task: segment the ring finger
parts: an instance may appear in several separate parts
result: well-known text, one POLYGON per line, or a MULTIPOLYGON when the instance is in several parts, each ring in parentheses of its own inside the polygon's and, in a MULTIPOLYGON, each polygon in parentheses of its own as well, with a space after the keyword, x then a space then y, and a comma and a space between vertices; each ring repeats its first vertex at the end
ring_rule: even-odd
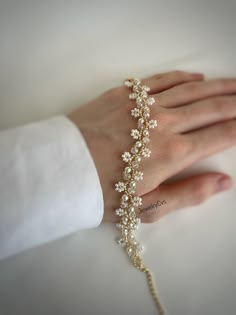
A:
MULTIPOLYGON (((192 104, 175 108, 165 109, 160 116, 166 116, 164 128, 168 128, 170 130, 175 133, 184 133, 214 124, 218 122, 225 121, 231 119, 236 118, 236 95, 232 95, 230 96, 219 96, 192 103, 192 104)), ((160 118, 160 123, 162 120, 160 118)), ((157 117, 158 120, 158 114, 157 117)))

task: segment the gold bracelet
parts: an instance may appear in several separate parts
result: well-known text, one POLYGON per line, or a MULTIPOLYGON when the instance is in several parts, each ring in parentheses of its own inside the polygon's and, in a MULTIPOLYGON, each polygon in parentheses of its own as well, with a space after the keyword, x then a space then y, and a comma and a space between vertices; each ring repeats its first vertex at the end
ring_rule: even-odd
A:
POLYGON ((135 208, 142 204, 142 198, 138 196, 135 196, 136 186, 136 181, 143 180, 143 172, 138 170, 142 157, 146 158, 150 157, 151 151, 145 146, 150 142, 149 133, 149 129, 155 128, 157 125, 157 120, 149 120, 150 116, 150 108, 148 107, 155 103, 155 98, 147 96, 150 88, 141 84, 140 80, 132 78, 129 78, 124 81, 125 86, 132 89, 132 93, 129 96, 129 100, 136 100, 136 107, 131 110, 131 116, 132 116, 138 119, 138 124, 137 129, 131 129, 131 135, 135 141, 135 143, 129 152, 123 152, 122 157, 123 161, 127 164, 123 172, 123 181, 115 184, 115 191, 122 193, 120 207, 115 210, 116 215, 120 217, 120 222, 116 224, 117 228, 121 231, 121 236, 117 240, 118 244, 124 247, 132 263, 137 269, 146 274, 148 284, 150 292, 157 307, 158 313, 164 315, 166 313, 158 295, 154 282, 154 278, 151 272, 144 264, 141 254, 143 250, 143 246, 136 241, 134 233, 138 228, 141 221, 136 215, 135 208))

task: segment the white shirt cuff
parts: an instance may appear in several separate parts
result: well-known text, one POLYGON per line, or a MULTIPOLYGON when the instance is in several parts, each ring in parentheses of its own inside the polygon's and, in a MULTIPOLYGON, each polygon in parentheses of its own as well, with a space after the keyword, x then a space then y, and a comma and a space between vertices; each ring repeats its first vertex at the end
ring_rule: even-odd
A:
POLYGON ((96 168, 86 143, 79 129, 65 116, 58 116, 53 118, 0 132, 0 260, 21 251, 67 235, 81 229, 96 227, 102 222, 104 207, 102 190, 96 168))

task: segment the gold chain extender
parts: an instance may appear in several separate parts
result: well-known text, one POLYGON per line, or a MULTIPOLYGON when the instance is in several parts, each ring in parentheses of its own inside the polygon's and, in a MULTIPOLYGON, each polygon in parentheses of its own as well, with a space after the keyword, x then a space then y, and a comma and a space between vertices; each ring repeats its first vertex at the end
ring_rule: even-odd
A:
POLYGON ((136 100, 136 107, 131 110, 131 116, 138 119, 138 124, 137 129, 131 129, 131 135, 135 142, 130 151, 122 153, 122 159, 127 164, 123 172, 123 181, 115 184, 115 190, 122 194, 119 208, 115 210, 116 215, 120 217, 120 222, 116 224, 122 235, 117 239, 117 243, 121 245, 125 250, 134 266, 146 275, 148 285, 149 289, 158 311, 158 314, 163 315, 167 314, 161 302, 154 282, 154 278, 150 270, 145 266, 140 253, 143 251, 143 246, 136 241, 134 233, 138 228, 141 221, 136 215, 135 208, 142 204, 142 197, 135 196, 136 186, 136 181, 143 180, 143 172, 138 170, 142 158, 148 158, 151 154, 151 150, 145 146, 150 142, 149 133, 149 129, 154 129, 157 125, 157 120, 149 120, 150 116, 150 108, 148 107, 155 103, 155 98, 147 96, 150 88, 144 85, 142 87, 140 80, 133 78, 129 78, 124 81, 125 86, 132 89, 132 92, 129 96, 129 100, 136 100))

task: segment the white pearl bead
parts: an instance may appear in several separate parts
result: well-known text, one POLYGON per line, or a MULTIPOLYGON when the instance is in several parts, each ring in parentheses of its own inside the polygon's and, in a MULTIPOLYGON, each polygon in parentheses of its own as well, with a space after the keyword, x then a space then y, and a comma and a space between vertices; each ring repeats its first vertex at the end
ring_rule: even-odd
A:
POLYGON ((127 250, 128 255, 131 255, 133 251, 132 247, 128 247, 127 250))
POLYGON ((131 173, 132 169, 130 167, 126 167, 125 170, 126 173, 131 173))
POLYGON ((123 201, 127 201, 129 199, 128 195, 124 194, 123 196, 122 194, 122 199, 123 201))
POLYGON ((136 187, 136 183, 133 181, 131 181, 129 185, 131 187, 135 188, 136 187))
POLYGON ((144 124, 144 119, 143 118, 139 118, 138 123, 140 124, 144 124))
POLYGON ((137 154, 139 152, 138 148, 134 147, 133 148, 132 146, 131 151, 133 154, 137 154))

